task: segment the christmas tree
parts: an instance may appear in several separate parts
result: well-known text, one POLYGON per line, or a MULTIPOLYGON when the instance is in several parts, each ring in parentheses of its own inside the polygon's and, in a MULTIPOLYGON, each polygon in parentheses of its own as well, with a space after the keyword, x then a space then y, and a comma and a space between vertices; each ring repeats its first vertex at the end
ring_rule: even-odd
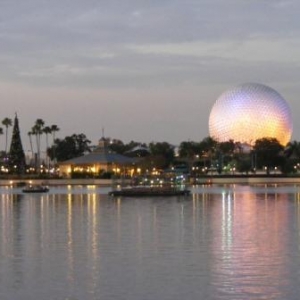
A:
POLYGON ((17 113, 15 116, 11 142, 9 156, 9 169, 11 173, 18 174, 24 174, 25 170, 25 155, 24 153, 20 135, 19 124, 17 113))

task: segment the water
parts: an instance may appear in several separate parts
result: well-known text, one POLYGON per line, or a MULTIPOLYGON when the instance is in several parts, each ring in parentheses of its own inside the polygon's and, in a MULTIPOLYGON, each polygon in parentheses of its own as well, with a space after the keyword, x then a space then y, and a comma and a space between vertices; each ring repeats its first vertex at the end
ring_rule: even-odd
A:
POLYGON ((292 185, 274 186, 220 185, 216 186, 200 186, 192 189, 192 195, 188 197, 154 198, 119 198, 113 199, 107 196, 108 189, 94 186, 54 187, 49 194, 37 195, 22 194, 19 188, 0 187, 0 300, 60 299, 64 300, 87 299, 174 300, 181 299, 244 300, 263 299, 298 300, 300 292, 300 186, 292 185))

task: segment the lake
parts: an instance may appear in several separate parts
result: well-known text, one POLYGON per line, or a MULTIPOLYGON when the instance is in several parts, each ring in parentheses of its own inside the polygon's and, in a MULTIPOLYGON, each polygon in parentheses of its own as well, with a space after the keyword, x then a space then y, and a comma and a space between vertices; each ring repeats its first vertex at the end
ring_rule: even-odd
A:
POLYGON ((0 187, 0 300, 7 300, 78 300, 85 299, 164 300, 201 299, 224 300, 259 299, 298 300, 300 293, 300 185, 207 185, 192 187, 190 196, 182 197, 130 198, 112 198, 106 195, 110 188, 95 186, 63 186, 51 187, 48 194, 22 194, 20 188, 0 187))

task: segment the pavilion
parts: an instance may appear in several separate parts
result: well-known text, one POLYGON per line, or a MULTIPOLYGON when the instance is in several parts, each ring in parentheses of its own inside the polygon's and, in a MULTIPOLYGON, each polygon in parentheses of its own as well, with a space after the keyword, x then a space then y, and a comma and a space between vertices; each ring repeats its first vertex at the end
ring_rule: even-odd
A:
POLYGON ((132 175, 134 171, 134 166, 136 159, 115 153, 109 150, 107 141, 104 137, 99 140, 98 148, 97 146, 94 151, 85 155, 78 157, 59 163, 59 172, 60 176, 65 177, 71 177, 73 172, 80 173, 89 173, 96 176, 101 173, 110 172, 115 174, 124 175, 132 175))

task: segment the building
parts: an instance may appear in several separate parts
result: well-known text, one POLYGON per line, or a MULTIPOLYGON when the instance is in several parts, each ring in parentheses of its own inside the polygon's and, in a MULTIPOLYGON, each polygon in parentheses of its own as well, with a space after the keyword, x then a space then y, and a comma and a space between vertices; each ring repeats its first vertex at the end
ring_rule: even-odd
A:
POLYGON ((209 118, 209 130, 210 136, 220 142, 225 142, 231 140, 242 143, 253 145, 257 139, 266 138, 275 138, 284 146, 289 142, 292 134, 292 119, 290 109, 288 104, 281 95, 271 88, 261 84, 253 83, 247 83, 224 92, 217 100, 212 108, 209 118))
POLYGON ((105 138, 101 138, 98 145, 91 153, 78 157, 59 163, 59 172, 60 176, 65 177, 71 177, 71 175, 75 173, 79 175, 81 173, 87 175, 94 176, 98 176, 105 173, 111 173, 119 175, 123 175, 132 176, 135 171, 135 165, 136 159, 115 153, 109 150, 108 146, 108 142, 105 138))

